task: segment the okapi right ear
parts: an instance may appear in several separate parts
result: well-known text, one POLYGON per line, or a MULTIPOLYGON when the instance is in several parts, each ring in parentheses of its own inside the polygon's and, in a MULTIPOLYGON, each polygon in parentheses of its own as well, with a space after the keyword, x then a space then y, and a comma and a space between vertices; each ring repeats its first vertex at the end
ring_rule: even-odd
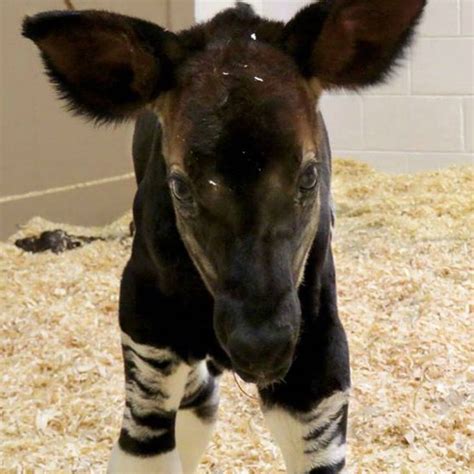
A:
POLYGON ((35 42, 42 54, 47 73, 63 99, 67 100, 71 110, 99 122, 116 122, 132 117, 149 102, 157 98, 159 94, 173 86, 175 68, 184 55, 177 36, 154 24, 138 19, 102 11, 87 10, 70 12, 58 11, 48 12, 25 18, 23 25, 23 35, 35 42))
POLYGON ((427 0, 321 0, 300 11, 285 27, 283 36, 285 48, 296 60, 305 77, 315 77, 319 79, 323 87, 329 88, 334 87, 356 88, 377 83, 384 79, 402 55, 411 38, 425 6, 427 0))

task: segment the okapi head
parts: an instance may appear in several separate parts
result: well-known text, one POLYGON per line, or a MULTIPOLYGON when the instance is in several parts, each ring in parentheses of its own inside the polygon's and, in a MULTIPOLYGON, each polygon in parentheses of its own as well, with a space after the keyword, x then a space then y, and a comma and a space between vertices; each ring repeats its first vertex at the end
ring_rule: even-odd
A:
POLYGON ((167 179, 179 235, 215 302, 214 326, 219 341, 232 360, 233 366, 245 379, 259 382, 276 380, 287 372, 292 360, 301 325, 301 311, 297 291, 304 274, 305 263, 313 246, 325 259, 330 237, 330 166, 321 119, 316 106, 322 90, 334 88, 359 88, 383 81, 407 46, 426 0, 322 0, 303 9, 287 24, 259 18, 247 5, 241 4, 214 17, 210 22, 176 34, 148 22, 102 11, 48 12, 24 20, 24 35, 34 41, 41 50, 48 74, 73 111, 99 122, 118 122, 135 117, 145 107, 157 112, 163 131, 163 155, 166 163, 167 179))

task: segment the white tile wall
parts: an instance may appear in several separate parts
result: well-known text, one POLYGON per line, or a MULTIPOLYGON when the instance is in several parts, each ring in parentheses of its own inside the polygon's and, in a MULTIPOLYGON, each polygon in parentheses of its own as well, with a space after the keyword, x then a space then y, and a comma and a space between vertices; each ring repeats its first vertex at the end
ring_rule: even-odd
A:
POLYGON ((412 82, 412 93, 416 95, 467 95, 472 93, 473 83, 474 38, 459 37, 457 38, 419 38, 414 48, 411 60, 412 82))
POLYGON ((473 120, 474 102, 474 97, 465 98, 463 102, 464 127, 465 137, 465 151, 470 152, 474 152, 474 124, 473 120))
MULTIPOLYGON (((474 57, 474 0, 429 0, 426 13, 420 25, 416 41, 394 77, 384 85, 365 90, 362 94, 338 93, 325 96, 322 102, 322 108, 329 130, 334 154, 362 159, 388 171, 413 171, 465 163, 474 163, 473 129, 474 57)), ((259 13, 271 18, 287 20, 304 5, 308 4, 310 0, 250 0, 259 13)), ((218 11, 222 5, 229 6, 233 1, 196 0, 196 11, 198 19, 203 19, 218 11)))
POLYGON ((461 24, 461 34, 465 36, 474 36, 474 0, 461 0, 460 20, 461 24))
POLYGON ((419 152, 427 151, 462 152, 464 148, 462 132, 462 100, 458 98, 446 97, 364 97, 364 132, 366 149, 371 150, 419 152))
POLYGON ((459 0, 429 0, 426 7, 424 19, 419 28, 419 34, 423 36, 435 37, 442 36, 458 36, 460 29, 459 0))
POLYGON ((363 108, 362 97, 354 95, 335 95, 333 96, 323 96, 321 102, 321 106, 324 111, 324 116, 326 123, 331 124, 329 131, 332 143, 337 143, 340 148, 364 150, 363 121, 363 108), (344 109, 344 114, 340 114, 340 109, 344 109))

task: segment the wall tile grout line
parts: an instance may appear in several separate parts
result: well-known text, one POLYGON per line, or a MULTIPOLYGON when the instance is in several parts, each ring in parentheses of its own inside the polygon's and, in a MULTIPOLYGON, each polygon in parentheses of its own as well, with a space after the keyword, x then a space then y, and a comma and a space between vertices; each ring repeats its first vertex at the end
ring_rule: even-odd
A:
POLYGON ((371 99, 375 98, 379 99, 380 98, 409 98, 438 99, 442 99, 446 97, 450 99, 471 99, 474 95, 473 93, 469 94, 446 93, 440 94, 433 94, 413 93, 413 95, 402 94, 398 93, 386 93, 368 94, 350 93, 345 95, 339 94, 331 94, 330 97, 347 97, 356 96, 361 97, 365 99, 367 98, 371 99))
POLYGON ((462 32, 462 9, 461 0, 457 0, 457 31, 458 37, 463 37, 462 32))
POLYGON ((365 102, 362 97, 363 96, 359 95, 361 104, 361 114, 362 134, 362 145, 365 150, 367 147, 366 129, 365 112, 365 102))
MULTIPOLYGON (((419 157, 428 155, 432 155, 434 157, 440 156, 441 157, 452 154, 454 151, 441 151, 419 150, 415 151, 397 148, 387 149, 376 149, 374 148, 361 150, 353 149, 345 149, 333 148, 333 155, 336 159, 342 155, 345 157, 349 156, 351 153, 354 154, 360 155, 364 153, 371 154, 385 155, 400 154, 409 154, 415 157, 419 157)), ((455 152, 456 156, 463 158, 472 158, 474 161, 474 153, 469 151, 463 151, 459 152, 455 152)))

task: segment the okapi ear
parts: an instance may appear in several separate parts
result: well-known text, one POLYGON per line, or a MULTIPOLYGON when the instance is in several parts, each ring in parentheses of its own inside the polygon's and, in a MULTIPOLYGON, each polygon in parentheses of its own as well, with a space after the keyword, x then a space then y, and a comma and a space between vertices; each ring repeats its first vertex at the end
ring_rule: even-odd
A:
POLYGON ((172 88, 175 65, 181 60, 183 53, 177 36, 152 23, 118 14, 91 10, 70 12, 58 11, 41 13, 32 17, 26 17, 23 23, 23 35, 36 43, 42 54, 47 73, 63 99, 67 100, 71 110, 99 122, 117 122, 133 116, 148 103, 154 99, 163 91, 172 88))
POLYGON ((380 82, 387 76, 408 45, 425 6, 427 0, 322 0, 303 9, 285 26, 284 41, 287 49, 297 61, 304 75, 308 77, 317 77, 322 83, 323 87, 342 87, 355 88, 380 82))

